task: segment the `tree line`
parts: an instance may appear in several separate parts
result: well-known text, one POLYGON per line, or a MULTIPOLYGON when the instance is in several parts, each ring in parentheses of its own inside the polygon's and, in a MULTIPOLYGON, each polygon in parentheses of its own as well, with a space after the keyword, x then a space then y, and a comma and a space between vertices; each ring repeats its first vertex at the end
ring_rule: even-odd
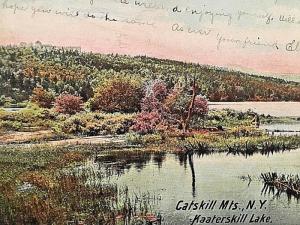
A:
MULTIPOLYGON (((124 55, 110 54, 96 54, 89 52, 82 52, 78 49, 56 47, 54 46, 45 46, 40 45, 18 45, 0 46, 0 95, 2 99, 6 97, 12 99, 12 101, 19 102, 30 99, 35 88, 40 87, 51 92, 57 96, 64 93, 80 96, 84 102, 92 99, 97 92, 101 92, 101 88, 108 78, 115 77, 125 77, 136 81, 136 85, 143 85, 152 80, 162 80, 167 86, 167 88, 173 88, 176 84, 188 80, 190 76, 196 77, 197 85, 201 94, 211 101, 300 101, 300 88, 299 83, 294 82, 290 82, 280 79, 251 75, 240 72, 226 70, 215 67, 204 66, 197 64, 187 63, 169 60, 165 60, 140 56, 132 57, 124 55)), ((114 90, 116 95, 119 90, 114 90)))

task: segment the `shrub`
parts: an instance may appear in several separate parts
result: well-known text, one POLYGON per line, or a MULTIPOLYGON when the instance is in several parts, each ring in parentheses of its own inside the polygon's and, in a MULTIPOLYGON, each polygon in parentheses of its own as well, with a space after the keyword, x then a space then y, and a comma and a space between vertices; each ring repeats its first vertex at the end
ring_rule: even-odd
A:
POLYGON ((6 97, 3 95, 1 95, 0 98, 0 106, 4 106, 6 102, 6 97))
POLYGON ((155 80, 146 86, 145 95, 141 103, 142 112, 138 116, 132 129, 141 134, 154 133, 152 132, 157 131, 158 124, 164 130, 172 125, 183 130, 183 132, 187 132, 191 123, 196 119, 204 121, 204 117, 208 114, 208 103, 206 99, 200 95, 198 95, 198 89, 194 81, 191 87, 179 85, 175 86, 169 94, 166 86, 164 82, 157 80, 155 80))
POLYGON ((10 104, 14 104, 16 103, 14 99, 10 97, 6 97, 5 95, 1 95, 0 98, 0 106, 9 107, 12 105, 10 104))
POLYGON ((126 134, 126 141, 128 144, 137 145, 141 144, 143 143, 142 138, 143 137, 139 134, 134 132, 129 132, 131 133, 126 134))
POLYGON ((80 135, 78 134, 83 134, 85 130, 86 122, 85 118, 80 118, 82 117, 76 115, 74 116, 69 118, 63 122, 62 127, 62 131, 66 133, 80 135))
POLYGON ((48 128, 54 126, 57 121, 57 113, 50 109, 39 108, 37 105, 31 104, 32 105, 28 105, 28 107, 16 112, 12 112, 0 111, 0 122, 3 129, 6 128, 6 130, 22 130, 23 128, 27 129, 34 130, 42 128, 48 128))
POLYGON ((195 116, 202 117, 202 118, 208 114, 208 103, 207 99, 200 95, 197 95, 195 99, 194 103, 193 114, 194 112, 195 116))
POLYGON ((138 111, 140 108, 140 101, 142 97, 142 91, 141 86, 139 82, 128 78, 116 77, 117 78, 112 78, 104 81, 97 87, 95 91, 95 95, 92 102, 91 110, 98 110, 109 113, 116 112, 122 112, 129 113, 138 111))
POLYGON ((167 97, 164 103, 165 109, 167 111, 169 123, 174 124, 180 124, 180 128, 185 132, 188 128, 193 118, 203 119, 208 113, 208 103, 206 99, 200 95, 196 95, 196 91, 191 95, 186 89, 182 88, 175 87, 172 91, 167 97))
POLYGON ((143 138, 143 143, 146 144, 160 144, 158 143, 162 142, 163 139, 161 135, 159 134, 147 134, 149 135, 144 135, 143 138))
POLYGON ((68 94, 61 94, 60 96, 55 99, 55 110, 60 113, 73 115, 74 114, 83 110, 83 102, 81 98, 81 97, 76 96, 68 94))
POLYGON ((51 108, 53 104, 55 99, 55 95, 51 92, 47 91, 41 87, 37 87, 35 88, 34 88, 32 93, 31 100, 31 101, 35 103, 39 106, 45 108, 51 108))
POLYGON ((250 126, 239 126, 231 128, 232 129, 227 132, 227 135, 233 135, 235 137, 247 137, 262 136, 264 133, 260 130, 250 126))
POLYGON ((29 102, 27 101, 22 101, 24 102, 20 102, 16 103, 16 106, 19 108, 26 108, 28 106, 29 102))
POLYGON ((210 110, 207 117, 207 122, 208 126, 224 126, 226 127, 237 126, 244 125, 242 126, 250 125, 253 115, 250 114, 250 112, 239 112, 234 110, 228 109, 223 109, 221 110, 210 110))
POLYGON ((135 120, 133 127, 132 125, 132 130, 140 134, 144 134, 153 133, 156 131, 156 127, 160 124, 161 120, 159 113, 155 112, 141 112, 137 117, 135 120))
POLYGON ((160 143, 162 140, 162 136, 159 134, 153 134, 141 135, 137 133, 133 132, 131 132, 126 135, 126 140, 128 144, 139 145, 156 144, 160 143))
POLYGON ((17 121, 0 121, 0 130, 9 131, 7 130, 12 131, 19 131, 22 127, 22 123, 17 121))
POLYGON ((134 115, 130 114, 120 114, 116 113, 114 114, 92 113, 86 113, 82 114, 78 114, 74 115, 67 119, 62 123, 62 131, 72 134, 78 134, 90 136, 100 135, 115 134, 123 134, 129 131, 129 128, 132 126, 133 122, 134 115))
MULTIPOLYGON (((175 118, 179 118, 183 115, 187 114, 192 100, 192 96, 182 90, 180 90, 174 89, 168 96, 165 102, 165 105, 167 109, 175 118)), ((208 114, 208 103, 206 99, 200 95, 195 96, 194 104, 192 110, 193 115, 196 116, 202 117, 208 114)))
POLYGON ((0 120, 9 121, 16 121, 24 123, 33 123, 37 121, 37 120, 41 115, 42 110, 37 106, 36 105, 34 106, 32 105, 31 107, 25 108, 21 110, 16 112, 12 112, 2 111, 0 113, 0 120))

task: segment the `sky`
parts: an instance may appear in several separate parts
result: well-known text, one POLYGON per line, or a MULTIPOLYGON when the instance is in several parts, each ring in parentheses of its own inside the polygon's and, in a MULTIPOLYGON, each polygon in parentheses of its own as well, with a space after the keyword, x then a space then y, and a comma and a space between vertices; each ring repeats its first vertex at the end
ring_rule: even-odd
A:
POLYGON ((257 74, 277 76, 284 76, 297 80, 300 76, 300 68, 299 64, 300 48, 297 44, 300 39, 300 0, 294 0, 139 0, 0 0, 0 45, 17 44, 22 42, 33 43, 37 41, 47 44, 62 46, 76 46, 81 47, 83 51, 90 51, 104 53, 113 53, 133 55, 145 55, 160 58, 164 58, 234 69, 257 74))

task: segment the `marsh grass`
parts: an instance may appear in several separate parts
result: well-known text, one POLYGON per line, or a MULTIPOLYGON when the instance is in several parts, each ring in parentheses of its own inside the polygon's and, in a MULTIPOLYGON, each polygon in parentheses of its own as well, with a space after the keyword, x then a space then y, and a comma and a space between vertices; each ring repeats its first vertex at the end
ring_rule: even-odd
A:
POLYGON ((296 135, 294 136, 270 136, 255 130, 255 132, 249 132, 251 133, 243 132, 238 132, 239 136, 235 133, 215 134, 207 134, 197 135, 193 137, 186 138, 185 140, 179 142, 178 146, 185 152, 194 151, 200 153, 206 154, 214 152, 226 152, 229 154, 233 154, 252 155, 255 153, 260 153, 264 155, 272 154, 276 152, 284 151, 289 150, 296 149, 300 147, 300 137, 296 135))
MULTIPOLYGON (((57 147, 44 146, 29 148, 16 148, 12 146, 9 146, 0 148, 1 161, 0 165, 4 172, 0 181, 0 224, 6 225, 23 224, 29 225, 46 224, 67 224, 68 221, 74 221, 77 223, 84 220, 84 224, 89 224, 93 225, 98 224, 129 224, 129 220, 140 218, 147 222, 147 216, 151 211, 151 204, 158 198, 148 193, 140 193, 133 195, 129 195, 127 187, 117 187, 116 184, 108 182, 107 177, 111 176, 111 173, 98 169, 103 167, 105 163, 112 162, 121 162, 121 167, 128 165, 134 164, 136 168, 142 168, 150 159, 152 155, 148 152, 140 152, 135 150, 122 154, 118 151, 114 152, 106 150, 106 154, 98 159, 97 164, 99 168, 90 167, 85 165, 86 160, 90 157, 94 157, 95 152, 104 151, 98 146, 79 146, 57 147)), ((106 168, 115 169, 119 169, 107 165, 106 168)), ((161 161, 162 157, 158 157, 156 161, 161 161)))

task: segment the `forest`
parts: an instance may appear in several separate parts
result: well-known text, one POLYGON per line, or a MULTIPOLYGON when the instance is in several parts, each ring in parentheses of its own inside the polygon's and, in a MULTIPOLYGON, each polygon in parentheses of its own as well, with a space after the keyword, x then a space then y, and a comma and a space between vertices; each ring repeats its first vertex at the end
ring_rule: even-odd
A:
POLYGON ((78 48, 69 48, 57 47, 36 42, 35 44, 27 44, 0 46, 0 104, 11 103, 18 103, 29 100, 35 88, 40 87, 52 93, 56 96, 65 93, 80 96, 85 102, 92 98, 97 90, 103 83, 107 79, 113 77, 126 77, 131 80, 134 80, 142 86, 149 81, 154 80, 163 80, 169 88, 174 87, 178 82, 183 81, 192 76, 197 78, 197 82, 201 95, 205 96, 209 101, 300 101, 300 85, 296 82, 291 82, 280 79, 248 74, 240 72, 227 70, 211 66, 151 58, 144 56, 137 56, 133 57, 124 55, 110 54, 98 54, 90 52, 83 52, 78 48))

